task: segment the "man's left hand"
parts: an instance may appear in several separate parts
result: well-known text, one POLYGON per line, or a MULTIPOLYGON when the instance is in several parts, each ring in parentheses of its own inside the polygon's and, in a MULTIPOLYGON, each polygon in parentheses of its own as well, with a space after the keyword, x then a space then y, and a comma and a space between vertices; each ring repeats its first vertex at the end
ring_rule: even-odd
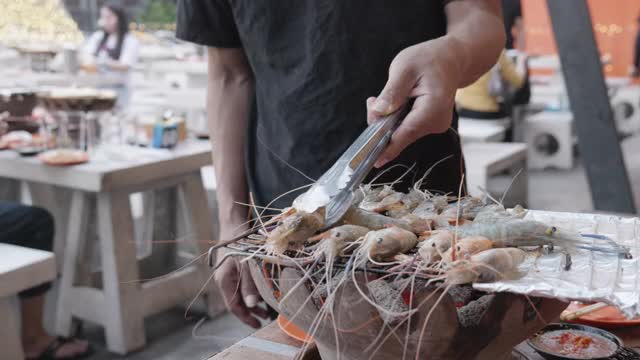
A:
POLYGON ((380 167, 397 157, 403 149, 420 138, 430 134, 442 133, 448 130, 451 125, 455 94, 460 82, 457 62, 453 55, 451 44, 445 36, 437 39, 406 48, 397 55, 390 65, 388 82, 378 97, 371 97, 367 99, 368 121, 372 122, 399 109, 411 97, 415 98, 412 109, 394 133, 388 146, 379 158, 375 166, 380 167))

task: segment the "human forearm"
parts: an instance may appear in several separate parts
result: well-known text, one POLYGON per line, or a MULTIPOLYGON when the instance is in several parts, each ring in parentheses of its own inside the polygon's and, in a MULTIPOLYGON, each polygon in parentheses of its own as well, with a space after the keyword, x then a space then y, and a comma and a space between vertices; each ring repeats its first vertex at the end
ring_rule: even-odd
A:
POLYGON ((223 230, 232 231, 228 228, 238 226, 238 222, 246 218, 247 211, 245 206, 237 203, 248 203, 248 191, 246 183, 244 160, 244 150, 250 95, 253 88, 253 81, 250 69, 242 51, 238 49, 223 49, 211 48, 208 55, 209 60, 207 108, 211 137, 213 144, 213 161, 216 172, 217 194, 219 213, 219 220, 223 230))
POLYGON ((496 62, 504 46, 506 37, 502 17, 500 0, 451 0, 445 7, 448 23, 447 35, 442 38, 448 49, 449 57, 457 67, 458 73, 458 87, 468 86, 489 70, 496 62))
MULTIPOLYGON (((238 235, 239 228, 246 219, 247 207, 238 203, 248 203, 248 193, 245 172, 244 150, 248 115, 253 82, 252 74, 243 51, 239 49, 210 48, 208 52, 208 87, 207 106, 211 138, 213 142, 213 158, 217 183, 217 193, 220 227, 220 240, 228 240, 232 237, 238 235)), ((240 263, 237 259, 221 262, 222 257, 218 257, 219 267, 215 274, 215 280, 220 290, 227 308, 249 326, 259 329, 260 325, 258 318, 267 318, 267 313, 263 308, 257 305, 261 300, 248 268, 247 264, 240 263)))
POLYGON ((456 90, 472 83, 495 64, 505 43, 505 35, 502 21, 500 0, 453 0, 448 2, 445 8, 448 22, 447 34, 438 38, 414 45, 403 50, 394 58, 389 69, 389 78, 378 98, 372 97, 367 100, 369 122, 400 108, 410 97, 415 98, 411 111, 394 133, 389 144, 375 165, 380 167, 398 156, 403 149, 420 138, 429 134, 445 132, 450 128, 456 90))

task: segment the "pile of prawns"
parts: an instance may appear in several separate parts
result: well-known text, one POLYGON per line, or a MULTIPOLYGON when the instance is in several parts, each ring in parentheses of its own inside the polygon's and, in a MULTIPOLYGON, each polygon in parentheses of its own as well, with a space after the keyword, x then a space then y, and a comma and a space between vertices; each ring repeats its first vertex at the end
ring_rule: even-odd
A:
MULTIPOLYGON (((565 255, 565 271, 571 267, 570 253, 589 246, 593 239, 587 241, 579 234, 525 218, 527 211, 519 205, 509 210, 488 195, 484 198, 438 195, 421 190, 419 180, 408 193, 395 191, 392 185, 364 185, 359 188, 355 202, 337 225, 327 228, 323 208, 310 213, 288 207, 270 218, 261 215, 270 207, 265 207, 257 219, 259 231, 248 236, 218 244, 231 249, 217 265, 234 256, 242 257, 244 261, 260 259, 265 270, 270 266, 273 272, 281 267, 299 268, 305 275, 285 296, 275 295, 282 304, 298 286, 311 285, 312 292, 305 302, 314 301, 321 308, 308 332, 312 337, 326 317, 335 322, 333 314, 336 303, 337 289, 350 280, 364 300, 376 308, 389 326, 397 322, 382 341, 372 341, 373 353, 404 323, 411 321, 411 315, 421 307, 411 303, 411 295, 408 303, 390 308, 371 296, 371 282, 367 283, 369 294, 362 290, 356 278, 356 272, 375 273, 377 282, 395 289, 392 296, 397 304, 401 293, 410 286, 409 295, 413 293, 417 278, 426 286, 443 287, 435 304, 429 310, 420 333, 421 339, 432 313, 451 287, 462 285, 519 278, 527 272, 526 262, 548 252, 559 251, 565 255)), ((339 329, 334 323, 335 343, 339 343, 339 329)), ((276 281, 268 281, 271 286, 278 286, 276 281)), ((382 338, 384 331, 380 331, 376 340, 382 338)), ((419 342, 416 357, 421 352, 419 342)), ((270 280, 276 280, 277 276, 272 274, 270 280)))
MULTIPOLYGON (((311 283, 313 289, 306 301, 316 300, 321 309, 308 332, 312 337, 324 319, 328 317, 334 322, 332 314, 336 301, 337 289, 348 280, 353 280, 353 284, 365 300, 389 319, 401 319, 381 342, 382 330, 371 344, 375 352, 404 322, 411 321, 411 317, 421 306, 414 307, 409 299, 408 307, 386 307, 365 293, 356 280, 356 271, 378 274, 377 279, 394 284, 397 295, 410 286, 412 295, 416 278, 426 282, 425 286, 444 287, 436 305, 453 286, 518 278, 523 275, 524 262, 548 252, 559 251, 565 255, 565 271, 570 269, 572 251, 587 248, 592 242, 579 234, 525 218, 527 211, 519 205, 509 210, 488 195, 484 198, 438 195, 420 189, 419 180, 408 193, 395 191, 392 185, 362 185, 357 193, 356 200, 338 224, 327 229, 323 207, 311 213, 288 207, 270 218, 261 215, 270 207, 264 208, 257 220, 260 231, 251 235, 219 244, 231 249, 218 264, 233 256, 243 257, 243 261, 259 258, 265 267, 271 264, 271 270, 281 267, 299 268, 305 275, 284 297, 276 296, 282 304, 296 287, 311 283)), ((420 332, 422 338, 431 315, 435 309, 435 305, 430 309, 420 332)), ((335 343, 339 342, 338 327, 334 325, 335 343)), ((416 359, 421 350, 419 342, 416 359)))
POLYGON ((447 285, 458 285, 479 282, 491 282, 519 275, 518 267, 532 254, 537 255, 559 246, 566 255, 566 268, 570 266, 569 250, 582 242, 580 235, 525 218, 526 210, 519 206, 508 210, 495 200, 487 205, 487 199, 435 195, 419 189, 419 182, 407 193, 395 191, 391 185, 375 186, 365 185, 360 188, 354 204, 336 226, 325 229, 323 208, 310 213, 289 207, 265 222, 258 218, 262 231, 228 247, 239 251, 226 254, 260 259, 267 263, 304 269, 308 272, 320 266, 324 267, 325 281, 329 282, 334 272, 363 271, 385 274, 412 274, 420 278, 443 282, 447 285))

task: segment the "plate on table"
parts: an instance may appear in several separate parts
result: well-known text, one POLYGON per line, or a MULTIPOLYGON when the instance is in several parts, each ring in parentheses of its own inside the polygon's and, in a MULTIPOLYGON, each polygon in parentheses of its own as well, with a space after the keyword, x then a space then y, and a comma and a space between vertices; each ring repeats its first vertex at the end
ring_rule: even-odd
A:
POLYGON ((38 158, 44 163, 48 165, 57 166, 67 166, 80 164, 85 163, 89 160, 89 155, 85 152, 80 150, 66 149, 57 149, 44 152, 38 155, 38 158))
MULTIPOLYGON (((594 311, 584 315, 570 322, 586 325, 609 329, 613 329, 640 325, 640 318, 628 319, 614 306, 608 306, 594 311)), ((573 301, 565 311, 570 312, 576 311, 588 305, 589 304, 583 304, 573 301)))

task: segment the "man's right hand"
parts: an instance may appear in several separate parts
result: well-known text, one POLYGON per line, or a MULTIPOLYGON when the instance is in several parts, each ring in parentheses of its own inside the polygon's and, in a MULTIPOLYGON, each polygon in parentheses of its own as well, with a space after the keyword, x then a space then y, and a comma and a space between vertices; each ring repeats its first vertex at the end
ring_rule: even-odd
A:
MULTIPOLYGON (((246 324, 254 328, 260 328, 261 324, 259 318, 266 319, 268 316, 266 310, 258 305, 262 300, 256 287, 249 270, 248 264, 240 262, 238 258, 233 257, 226 260, 216 271, 214 277, 223 297, 226 307, 231 312, 246 324)), ((241 227, 235 226, 223 225, 220 234, 220 240, 224 241, 231 238, 235 235, 246 230, 247 226, 241 227)), ((219 260, 223 258, 224 252, 219 253, 219 260)))

